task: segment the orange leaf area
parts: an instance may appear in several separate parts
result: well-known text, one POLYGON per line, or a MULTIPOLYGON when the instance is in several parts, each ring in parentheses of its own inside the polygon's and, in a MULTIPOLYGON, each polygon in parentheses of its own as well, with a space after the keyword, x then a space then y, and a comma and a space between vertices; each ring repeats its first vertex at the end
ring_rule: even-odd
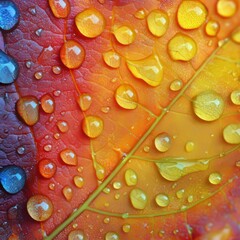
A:
POLYGON ((46 94, 54 103, 54 107, 41 103, 45 108, 40 109, 40 120, 32 128, 38 153, 36 164, 41 160, 48 159, 54 163, 54 171, 49 173, 37 173, 33 181, 28 183, 29 197, 38 194, 46 196, 53 202, 53 212, 47 220, 39 223, 29 218, 21 223, 25 235, 24 239, 74 239, 74 234, 90 239, 236 239, 239 234, 240 208, 239 169, 240 125, 239 121, 240 89, 240 59, 239 30, 240 2, 237 0, 224 12, 219 4, 227 1, 184 1, 184 4, 192 4, 197 8, 188 7, 191 12, 186 30, 184 19, 179 19, 177 14, 183 1, 137 1, 80 1, 70 0, 70 15, 63 19, 55 18, 46 1, 33 1, 36 6, 36 12, 33 16, 29 10, 29 1, 18 1, 23 19, 18 28, 6 38, 9 52, 17 58, 21 67, 21 73, 16 85, 21 96, 33 95, 39 99, 46 94), (85 55, 68 56, 65 49, 63 64, 60 58, 60 49, 67 40, 74 40, 81 45, 76 45, 85 55), (86 19, 85 25, 78 25, 80 20, 89 13, 78 14, 86 9, 90 9, 93 27, 86 19), (206 25, 211 21, 217 22, 219 29, 209 27, 213 37, 206 33, 206 25), (74 18, 78 15, 77 27, 74 18))

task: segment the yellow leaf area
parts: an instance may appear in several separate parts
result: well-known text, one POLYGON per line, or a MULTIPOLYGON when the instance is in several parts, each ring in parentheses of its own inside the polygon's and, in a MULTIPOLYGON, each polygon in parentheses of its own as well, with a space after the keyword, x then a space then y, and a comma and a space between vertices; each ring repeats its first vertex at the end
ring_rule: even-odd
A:
MULTIPOLYGON (((62 34, 64 39, 74 39, 82 44, 86 52, 85 60, 78 70, 69 70, 68 77, 70 89, 65 96, 71 112, 76 106, 76 94, 90 94, 92 101, 91 106, 81 114, 80 108, 77 112, 63 114, 72 124, 55 151, 61 151, 64 146, 75 151, 79 159, 78 173, 76 167, 63 165, 53 178, 57 190, 53 191, 46 180, 38 180, 34 187, 54 201, 54 214, 41 226, 47 234, 46 239, 73 239, 74 234, 83 235, 87 239, 186 239, 213 239, 217 236, 227 239, 240 233, 235 224, 239 219, 239 205, 234 197, 229 193, 233 188, 236 193, 239 170, 236 163, 239 159, 239 99, 235 103, 230 97, 233 91, 239 90, 240 62, 240 44, 232 40, 231 34, 239 25, 240 7, 233 16, 223 17, 217 11, 217 1, 200 1, 205 5, 206 15, 201 24, 193 29, 186 29, 178 23, 177 14, 181 1, 132 1, 125 4, 120 1, 93 2, 71 1, 71 14, 66 21, 62 34), (91 7, 102 13, 106 21, 105 29, 99 37, 93 38, 83 37, 76 29, 74 18, 78 13, 91 7), (74 189, 72 199, 65 199, 61 191, 64 186, 73 184, 74 175, 81 175, 85 181, 82 189, 74 189), (159 10, 168 24, 159 32, 154 32, 154 24, 149 17, 152 10, 159 10), (205 28, 210 19, 218 22, 220 29, 216 36, 207 36, 205 28), (103 123, 103 130, 99 132, 99 127, 95 128, 88 122, 90 116, 103 123), (108 59, 108 51, 116 53, 118 58, 108 59), (189 37, 188 46, 182 50, 182 46, 189 37), (229 130, 223 135, 224 130, 229 125, 233 127, 229 130), (179 37, 175 42, 169 43, 175 36, 179 37), (85 117, 85 123, 80 120, 85 117), (78 128, 83 125, 83 130, 78 128)), ((197 1, 183 1, 188 3, 201 4, 197 1)))

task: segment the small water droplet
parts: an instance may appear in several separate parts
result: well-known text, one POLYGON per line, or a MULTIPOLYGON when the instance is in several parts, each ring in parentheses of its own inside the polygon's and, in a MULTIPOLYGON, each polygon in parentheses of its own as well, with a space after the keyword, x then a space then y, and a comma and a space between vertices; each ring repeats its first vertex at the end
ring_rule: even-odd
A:
POLYGON ((108 232, 107 234, 106 232, 105 239, 106 240, 119 240, 120 239, 118 234, 114 232, 108 232))
POLYGON ((103 222, 106 224, 108 224, 110 222, 110 218, 106 217, 108 218, 104 218, 103 222))
POLYGON ((235 1, 233 0, 218 0, 217 5, 217 13, 221 16, 227 18, 231 17, 236 13, 237 9, 237 5, 235 1))
POLYGON ((33 14, 31 15, 35 16, 37 12, 35 7, 30 7, 28 10, 30 14, 33 14))
POLYGON ((189 195, 187 199, 188 203, 192 203, 194 199, 193 196, 194 195, 189 195))
POLYGON ((53 95, 57 97, 61 95, 61 91, 59 90, 55 90, 53 93, 53 95))
POLYGON ((123 232, 127 233, 130 232, 131 229, 131 225, 129 224, 124 224, 122 227, 123 232))
POLYGON ((25 62, 25 66, 29 69, 32 67, 33 63, 32 61, 28 60, 25 62))
POLYGON ((108 112, 109 114, 110 108, 111 107, 105 106, 107 107, 102 107, 101 110, 102 112, 107 114, 108 112))
POLYGON ((110 188, 107 187, 103 189, 103 191, 104 193, 109 194, 111 192, 110 188))
POLYGON ((19 214, 19 205, 15 205, 11 207, 10 207, 7 212, 8 218, 10 220, 16 220, 19 214))
POLYGON ((181 189, 177 191, 176 194, 177 198, 181 199, 182 198, 183 198, 185 191, 184 189, 181 189))
POLYGON ((25 148, 24 146, 21 146, 17 148, 17 152, 19 155, 23 155, 24 154, 26 149, 25 148))
POLYGON ((77 99, 78 104, 81 110, 83 111, 87 111, 90 107, 92 103, 92 99, 91 95, 87 94, 88 93, 84 93, 80 95, 79 95, 77 99))
POLYGON ((41 106, 43 110, 45 113, 49 113, 49 114, 54 112, 55 106, 55 102, 53 98, 48 94, 46 94, 42 96, 40 100, 41 104, 41 106))
POLYGON ((219 183, 222 181, 222 177, 220 173, 214 172, 215 173, 211 173, 209 176, 209 182, 214 185, 220 184, 219 183))
POLYGON ((240 161, 237 161, 235 165, 236 165, 236 167, 240 168, 240 161))
POLYGON ((163 194, 158 194, 155 198, 155 200, 158 206, 163 207, 165 207, 169 205, 169 197, 167 195, 163 194))
POLYGON ((177 79, 173 81, 172 81, 170 85, 170 90, 174 91, 178 91, 181 90, 182 86, 183 88, 183 84, 182 80, 177 79))
POLYGON ((171 137, 166 133, 161 133, 157 136, 156 137, 154 141, 156 149, 161 152, 165 152, 168 151, 171 145, 171 137))
POLYGON ((104 179, 105 175, 105 171, 104 167, 100 164, 96 162, 95 165, 96 175, 98 179, 98 180, 102 181, 104 179))
POLYGON ((49 185, 48 186, 50 190, 54 191, 55 189, 55 184, 53 183, 49 183, 49 185))
POLYGON ((119 190, 122 186, 121 182, 116 181, 116 182, 113 183, 113 188, 118 190, 118 188, 119 190))
POLYGON ((103 130, 104 125, 103 121, 100 117, 94 116, 86 116, 83 121, 82 123, 82 127, 83 131, 87 136, 91 138, 95 138, 101 135, 101 134, 103 130))
POLYGON ((138 9, 134 14, 134 17, 141 20, 145 18, 146 16, 146 11, 142 8, 138 9))
POLYGON ((230 144, 239 144, 240 142, 240 124, 230 124, 226 126, 223 131, 223 136, 225 141, 230 144))
POLYGON ((232 92, 230 98, 231 96, 231 99, 232 103, 236 105, 240 105, 240 90, 236 90, 232 92))
POLYGON ((42 79, 43 75, 44 74, 40 71, 36 71, 38 72, 35 72, 34 76, 36 80, 38 80, 42 79))
POLYGON ((232 40, 237 43, 239 44, 240 42, 240 27, 238 27, 231 35, 232 40))
POLYGON ((142 189, 136 188, 134 189, 132 189, 130 193, 130 198, 132 205, 135 209, 137 209, 141 210, 145 208, 147 204, 148 198, 146 194, 142 189))
POLYGON ((52 68, 52 72, 57 75, 61 74, 62 70, 63 69, 59 66, 53 66, 52 68))
POLYGON ((109 52, 104 52, 103 55, 104 62, 110 67, 113 68, 119 68, 121 63, 121 58, 119 54, 113 51, 107 51, 109 52))
POLYGON ((54 137, 56 140, 60 139, 61 136, 60 133, 56 133, 55 132, 54 137))
POLYGON ((77 157, 76 153, 72 150, 67 148, 67 149, 64 150, 60 152, 60 156, 63 162, 67 164, 68 165, 72 165, 76 166, 77 164, 77 157))
POLYGON ((40 28, 36 30, 35 33, 39 38, 42 34, 43 30, 44 29, 40 28))
POLYGON ((49 5, 51 10, 53 14, 56 18, 67 18, 70 12, 70 2, 67 0, 48 0, 49 5))
POLYGON ((62 192, 64 196, 67 201, 71 201, 71 200, 73 196, 73 191, 71 187, 69 186, 65 186, 62 190, 62 192))
POLYGON ((135 38, 136 38, 136 34, 134 30, 128 26, 119 26, 121 27, 114 26, 113 29, 113 33, 116 39, 120 44, 124 45, 128 45, 134 42, 135 38))
POLYGON ((58 121, 57 124, 58 129, 63 133, 66 133, 69 129, 68 123, 65 121, 58 121))
POLYGON ((48 159, 43 159, 39 161, 38 166, 39 173, 40 173, 42 177, 46 178, 50 178, 53 177, 57 169, 57 168, 56 164, 52 161, 48 159))
POLYGON ((218 22, 214 20, 210 20, 210 22, 209 20, 205 27, 206 34, 209 36, 216 36, 220 29, 220 26, 218 22))
POLYGON ((125 181, 128 187, 129 186, 134 186, 136 185, 138 181, 138 177, 136 172, 132 169, 127 169, 125 172, 125 181))
POLYGON ((49 152, 52 150, 52 145, 50 144, 46 144, 48 145, 44 145, 44 151, 49 152))
POLYGON ((73 177, 75 178, 73 179, 74 181, 75 186, 79 188, 82 188, 84 184, 84 179, 81 177, 77 175, 73 177))
POLYGON ((86 240, 88 239, 82 230, 74 230, 70 232, 68 236, 68 240, 86 240))
POLYGON ((185 148, 186 152, 192 152, 194 150, 195 146, 194 142, 190 141, 189 141, 185 144, 185 148))

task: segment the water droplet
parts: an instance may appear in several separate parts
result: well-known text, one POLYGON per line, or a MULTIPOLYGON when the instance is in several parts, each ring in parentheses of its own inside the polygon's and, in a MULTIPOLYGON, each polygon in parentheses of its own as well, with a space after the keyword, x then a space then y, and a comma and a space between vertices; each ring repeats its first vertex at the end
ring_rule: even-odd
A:
POLYGON ((145 153, 148 153, 150 151, 150 147, 146 145, 145 147, 144 145, 144 149, 143 149, 145 153))
POLYGON ((136 35, 135 31, 133 31, 130 27, 126 26, 119 26, 121 27, 114 26, 113 29, 113 33, 116 39, 120 44, 124 45, 128 45, 134 42, 134 41, 136 37, 136 35))
POLYGON ((70 232, 68 236, 68 240, 87 240, 87 238, 83 231, 81 230, 74 230, 70 232))
POLYGON ((170 89, 173 91, 178 91, 183 87, 183 83, 182 80, 177 79, 173 81, 172 81, 170 85, 170 89))
POLYGON ((206 7, 200 1, 192 0, 189 1, 183 0, 178 9, 177 15, 177 19, 180 26, 184 29, 195 29, 201 26, 205 21, 208 13, 206 7))
POLYGON ((39 172, 40 173, 42 177, 46 178, 50 178, 53 177, 57 169, 57 168, 56 164, 52 161, 48 159, 42 159, 44 160, 40 160, 38 164, 38 168, 39 172))
POLYGON ((232 92, 231 95, 231 99, 232 103, 236 105, 240 105, 240 90, 236 90, 232 92))
POLYGON ((60 90, 55 90, 53 93, 54 96, 56 97, 60 96, 61 92, 60 90))
POLYGON ((188 203, 192 203, 194 199, 193 196, 194 195, 192 195, 188 196, 188 200, 187 198, 188 203))
POLYGON ((71 200, 73 196, 73 191, 71 187, 69 186, 65 186, 62 190, 62 192, 64 196, 67 201, 71 201, 71 200))
POLYGON ((79 224, 75 223, 71 226, 75 229, 79 226, 77 225, 79 224))
POLYGON ((67 68, 71 69, 75 69, 80 67, 83 62, 85 58, 85 51, 82 45, 79 43, 73 40, 69 40, 65 42, 64 43, 60 50, 60 58, 62 62, 67 68))
POLYGON ((55 184, 53 183, 49 183, 49 185, 48 186, 50 190, 54 191, 55 189, 55 184))
POLYGON ((217 5, 217 13, 221 16, 226 18, 231 17, 236 13, 237 9, 237 5, 235 1, 233 0, 218 0, 217 5))
POLYGON ((158 194, 155 198, 155 200, 158 206, 163 207, 165 207, 169 205, 169 197, 167 195, 163 194, 158 194))
POLYGON ((113 51, 109 51, 104 53, 103 54, 103 58, 105 63, 110 67, 115 68, 119 68, 121 63, 121 59, 120 55, 113 51))
POLYGON ((147 23, 149 31, 154 35, 154 36, 159 37, 163 36, 167 30, 169 25, 169 20, 168 15, 164 12, 158 9, 151 11, 148 15, 147 19, 147 23))
POLYGON ((10 207, 7 212, 8 218, 10 220, 16 220, 19 214, 19 205, 15 205, 11 207, 10 207))
POLYGON ((120 199, 120 194, 116 193, 114 196, 115 199, 118 200, 120 199))
POLYGON ((44 74, 40 71, 36 71, 38 72, 35 72, 34 76, 36 80, 38 80, 42 79, 43 75, 44 74))
POLYGON ((63 133, 67 132, 69 129, 68 123, 65 121, 58 121, 57 124, 58 129, 63 133))
POLYGON ((214 185, 220 184, 219 183, 222 181, 222 177, 220 173, 214 172, 215 173, 211 173, 209 176, 209 182, 214 185))
POLYGON ((44 145, 44 151, 49 152, 52 150, 52 145, 50 144, 46 144, 48 145, 44 145))
POLYGON ((62 70, 63 69, 59 66, 53 66, 52 68, 52 72, 57 75, 61 74, 62 70))
POLYGON ((37 12, 35 7, 30 7, 28 10, 31 15, 36 16, 37 12))
POLYGON ((138 9, 134 14, 134 17, 141 20, 145 18, 146 17, 146 13, 144 9, 140 8, 142 9, 138 9))
POLYGON ((98 10, 94 8, 90 8, 83 11, 76 15, 75 19, 75 23, 80 33, 86 37, 90 38, 94 38, 100 35, 104 31, 106 23, 105 20, 104 16, 98 10))
POLYGON ((96 175, 98 179, 99 181, 100 179, 100 181, 104 179, 105 175, 105 171, 104 167, 100 164, 96 162, 95 165, 96 175))
POLYGON ((46 94, 42 96, 40 100, 41 102, 41 106, 44 112, 47 113, 53 113, 55 108, 55 102, 53 98, 48 94, 46 94))
POLYGON ((43 30, 44 29, 40 28, 36 30, 35 33, 38 37, 40 37, 43 31, 43 30))
POLYGON ((70 4, 68 0, 48 0, 50 7, 51 10, 53 14, 56 18, 67 18, 70 12, 70 4))
POLYGON ((170 136, 166 133, 161 133, 157 136, 156 137, 154 141, 156 149, 161 152, 164 152, 168 151, 171 145, 171 140, 170 136))
POLYGON ((238 28, 232 33, 231 37, 234 42, 239 43, 240 43, 240 27, 238 28))
POLYGON ((24 154, 26 149, 25 148, 24 146, 21 146, 17 148, 17 152, 19 155, 23 155, 24 154))
POLYGON ((74 180, 73 178, 75 186, 79 188, 82 188, 84 184, 84 179, 81 177, 76 175, 75 177, 74 175, 74 180))
POLYGON ((225 141, 230 144, 239 144, 240 142, 240 124, 230 124, 226 126, 223 131, 223 136, 225 141))
POLYGON ((113 188, 118 190, 118 188, 119 190, 122 186, 121 182, 116 181, 116 182, 113 183, 113 188))
POLYGON ((0 22, 0 29, 4 30, 8 30, 7 31, 12 29, 16 26, 19 21, 20 14, 19 10, 17 6, 14 2, 10 1, 0 1, 0 17, 1 15, 0 22))
POLYGON ((60 139, 60 135, 61 136, 59 133, 55 133, 54 136, 54 137, 56 140, 60 139))
POLYGON ((27 203, 27 209, 28 213, 31 217, 33 219, 36 221, 40 221, 41 222, 46 220, 51 217, 51 216, 53 212, 53 206, 52 202, 48 197, 41 195, 35 195, 31 197, 30 197, 27 203))
POLYGON ((147 204, 148 199, 147 196, 144 191, 138 188, 134 188, 136 189, 131 190, 130 195, 130 199, 132 204, 135 209, 139 209, 141 210, 145 208, 147 204))
POLYGON ((120 239, 118 234, 114 232, 108 232, 107 234, 106 232, 105 239, 106 240, 119 240, 120 239))
POLYGON ((129 186, 134 186, 136 185, 138 181, 138 177, 136 172, 132 169, 127 169, 125 172, 125 181, 128 187, 129 186))
POLYGON ((96 116, 86 116, 83 121, 82 123, 82 127, 83 131, 87 136, 91 138, 95 138, 101 135, 101 132, 102 134, 104 124, 102 119, 96 116))
POLYGON ((178 33, 169 41, 168 46, 168 50, 170 57, 174 60, 188 61, 195 57, 195 56, 197 52, 197 45, 195 41, 190 37, 186 35, 181 33, 178 33))
POLYGON ((0 181, 2 186, 5 191, 11 194, 15 194, 21 191, 23 188, 25 184, 26 180, 26 174, 24 170, 20 167, 13 165, 9 165, 11 166, 8 166, 1 168, 0 173, 0 181))
POLYGON ((147 83, 149 85, 154 87, 158 86, 162 82, 163 76, 163 67, 157 55, 153 54, 143 59, 131 61, 127 59, 127 64, 128 68, 130 71, 136 78, 141 79, 147 83))
POLYGON ((29 60, 25 62, 25 66, 29 69, 32 67, 33 63, 29 60))
POLYGON ((185 148, 186 152, 192 152, 193 151, 195 146, 194 142, 190 141, 186 143, 185 148))
POLYGON ((110 110, 110 107, 102 107, 101 110, 102 112, 107 114, 110 110))
POLYGON ((106 224, 108 224, 110 222, 110 218, 104 218, 103 222, 106 224))
POLYGON ((138 105, 138 96, 136 90, 130 85, 126 84, 122 84, 116 89, 115 94, 115 99, 119 106, 120 106, 125 109, 135 109, 138 105))
POLYGON ((103 189, 103 191, 105 194, 109 194, 111 192, 110 188, 107 187, 103 189))
POLYGON ((201 93, 194 98, 192 103, 194 112, 200 119, 207 121, 213 121, 219 119, 223 113, 224 109, 224 101, 222 97, 217 93, 213 91, 206 91, 201 93))
POLYGON ((131 229, 131 225, 129 224, 124 224, 122 227, 123 232, 127 233, 130 232, 131 229))
POLYGON ((87 111, 90 107, 92 103, 92 98, 89 94, 85 93, 84 93, 80 95, 79 95, 77 100, 78 104, 82 111, 87 111))
POLYGON ((60 156, 63 162, 67 164, 68 165, 72 165, 76 166, 78 161, 77 162, 77 157, 76 153, 72 150, 70 149, 66 149, 60 152, 60 156))
POLYGON ((220 26, 218 22, 214 20, 210 20, 210 22, 209 20, 205 27, 206 34, 209 36, 216 36, 220 28, 220 26))
POLYGON ((190 160, 183 158, 179 157, 167 157, 165 158, 161 158, 161 162, 157 163, 156 164, 161 175, 166 179, 170 181, 175 181, 188 174, 195 172, 202 171, 208 169, 209 165, 209 159, 194 160, 190 160))
POLYGON ((184 189, 181 189, 177 191, 176 194, 177 198, 181 199, 182 198, 183 198, 185 191, 184 189))
POLYGON ((25 97, 21 97, 17 102, 17 111, 20 116, 25 123, 30 126, 32 126, 38 122, 39 118, 39 104, 37 98, 33 96, 27 96, 25 97))

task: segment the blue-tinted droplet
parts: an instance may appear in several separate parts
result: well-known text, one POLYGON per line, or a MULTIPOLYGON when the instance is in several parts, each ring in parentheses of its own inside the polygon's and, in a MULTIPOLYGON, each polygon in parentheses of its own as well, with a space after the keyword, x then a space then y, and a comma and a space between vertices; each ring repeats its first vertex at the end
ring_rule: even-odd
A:
POLYGON ((10 30, 18 23, 20 15, 19 10, 15 3, 14 3, 11 1, 0 1, 0 28, 3 30, 10 30))
POLYGON ((13 82, 17 79, 19 72, 19 66, 17 62, 11 57, 9 56, 1 50, 0 51, 0 83, 7 84, 9 84, 13 82))
POLYGON ((7 166, 1 169, 0 174, 0 181, 2 186, 5 191, 11 194, 15 194, 22 190, 25 184, 26 180, 26 174, 24 170, 20 167, 12 165, 11 166, 7 166))

